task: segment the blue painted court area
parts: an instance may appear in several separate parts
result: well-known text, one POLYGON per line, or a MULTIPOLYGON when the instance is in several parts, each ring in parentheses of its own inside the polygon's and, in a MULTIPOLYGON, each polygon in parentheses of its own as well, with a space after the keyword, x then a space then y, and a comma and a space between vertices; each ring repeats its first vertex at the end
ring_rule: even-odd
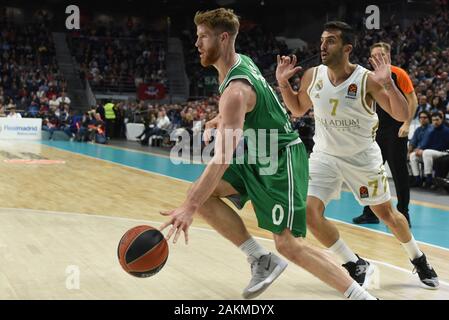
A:
MULTIPOLYGON (((68 151, 97 158, 167 176, 188 181, 193 181, 197 179, 204 169, 204 165, 196 164, 181 164, 177 165, 171 162, 169 158, 145 153, 111 147, 102 145, 61 141, 42 141, 42 144, 68 151)), ((412 229, 415 239, 449 249, 449 211, 418 205, 410 204, 410 213, 412 224, 412 229)), ((343 192, 339 201, 332 201, 326 210, 326 216, 344 222, 351 223, 353 217, 357 216, 362 212, 362 208, 353 197, 351 193, 343 192)), ((384 224, 377 225, 363 225, 367 228, 380 231, 390 233, 384 224)))
POLYGON ((204 168, 204 165, 196 164, 181 164, 177 165, 171 162, 169 158, 149 154, 130 150, 120 149, 103 145, 86 143, 62 141, 54 141, 44 140, 42 144, 73 152, 124 165, 180 179, 190 181, 195 181, 201 174, 204 168))
MULTIPOLYGON (((412 225, 412 231, 416 240, 440 246, 449 249, 449 211, 428 207, 421 205, 410 204, 409 209, 412 225)), ((326 209, 326 215, 327 217, 352 224, 352 218, 361 214, 363 209, 354 198, 351 192, 342 192, 340 200, 332 201, 326 209)), ((375 225, 371 224, 362 225, 363 227, 392 234, 383 223, 375 225)), ((396 201, 393 201, 393 205, 396 206, 396 201)))

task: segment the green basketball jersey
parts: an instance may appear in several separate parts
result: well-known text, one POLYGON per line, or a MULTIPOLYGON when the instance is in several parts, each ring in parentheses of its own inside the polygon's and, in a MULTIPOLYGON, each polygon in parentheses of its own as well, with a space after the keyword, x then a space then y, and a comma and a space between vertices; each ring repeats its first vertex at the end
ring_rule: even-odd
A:
MULTIPOLYGON (((266 133, 266 140, 267 152, 270 141, 269 136, 273 134, 274 129, 277 133, 277 139, 278 150, 282 149, 292 142, 299 139, 299 134, 292 129, 289 117, 285 109, 281 104, 276 94, 262 75, 258 68, 250 58, 242 54, 238 54, 238 60, 231 68, 219 88, 221 95, 232 80, 241 79, 248 81, 255 91, 257 97, 254 109, 246 114, 244 125, 245 134, 248 128, 255 130, 256 134, 260 131, 266 133)), ((245 135, 249 141, 253 137, 245 135)), ((261 135, 258 135, 260 140, 261 135)))

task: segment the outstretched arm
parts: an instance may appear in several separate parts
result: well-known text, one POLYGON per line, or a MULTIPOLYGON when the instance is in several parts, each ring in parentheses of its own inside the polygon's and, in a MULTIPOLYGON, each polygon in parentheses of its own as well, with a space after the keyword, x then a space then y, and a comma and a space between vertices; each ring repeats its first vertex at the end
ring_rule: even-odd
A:
POLYGON ((417 97, 415 91, 410 92, 412 93, 406 93, 405 95, 409 109, 409 119, 406 121, 404 123, 399 130, 398 135, 400 137, 408 137, 411 122, 412 122, 416 112, 418 101, 417 102, 417 97))
POLYGON ((183 204, 178 208, 168 212, 160 213, 166 216, 170 216, 170 220, 163 224, 160 228, 161 231, 170 225, 173 225, 166 237, 168 240, 176 232, 173 242, 174 244, 184 230, 185 240, 188 244, 188 229, 193 220, 193 216, 195 212, 211 195, 218 185, 222 177, 232 160, 234 151, 243 134, 243 125, 246 112, 251 108, 250 101, 254 101, 254 92, 249 85, 239 81, 233 81, 226 89, 221 97, 219 104, 219 111, 220 115, 217 130, 215 146, 215 154, 198 180, 193 186, 183 204))
POLYGON ((396 86, 391 76, 391 65, 388 57, 384 57, 379 54, 369 59, 375 71, 368 75, 367 86, 367 93, 389 114, 398 121, 403 122, 408 120, 410 116, 410 112, 407 101, 396 86))
POLYGON ((307 89, 312 81, 313 73, 313 68, 307 70, 301 80, 301 85, 298 92, 294 91, 288 81, 292 76, 301 70, 301 67, 295 67, 297 60, 295 54, 291 58, 287 56, 280 57, 278 54, 277 59, 277 63, 276 76, 283 99, 287 107, 292 113, 293 117, 299 117, 305 114, 312 106, 312 102, 308 96, 307 89))

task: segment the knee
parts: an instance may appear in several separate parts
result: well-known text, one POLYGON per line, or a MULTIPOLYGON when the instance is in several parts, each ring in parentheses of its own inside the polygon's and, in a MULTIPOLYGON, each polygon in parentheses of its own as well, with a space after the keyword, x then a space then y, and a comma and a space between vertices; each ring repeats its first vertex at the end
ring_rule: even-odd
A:
POLYGON ((423 151, 422 158, 424 162, 431 161, 432 161, 434 157, 434 153, 432 152, 433 150, 428 149, 423 151))
POLYGON ((276 250, 282 255, 288 259, 290 259, 290 258, 292 254, 290 246, 290 241, 284 237, 280 237, 275 243, 276 247, 276 250))
POLYGON ((320 224, 324 221, 324 217, 321 211, 317 208, 308 204, 307 207, 307 212, 306 216, 307 226, 312 232, 314 232, 318 229, 319 229, 320 224))
POLYGON ((398 224, 398 220, 400 219, 402 215, 391 207, 382 212, 377 214, 379 218, 380 219, 387 225, 391 227, 393 226, 393 227, 397 225, 398 224))
POLYGON ((298 241, 298 239, 294 238, 290 231, 287 228, 282 234, 275 237, 275 242, 276 250, 282 255, 291 261, 295 255, 301 255, 304 250, 304 245, 302 241, 298 241))

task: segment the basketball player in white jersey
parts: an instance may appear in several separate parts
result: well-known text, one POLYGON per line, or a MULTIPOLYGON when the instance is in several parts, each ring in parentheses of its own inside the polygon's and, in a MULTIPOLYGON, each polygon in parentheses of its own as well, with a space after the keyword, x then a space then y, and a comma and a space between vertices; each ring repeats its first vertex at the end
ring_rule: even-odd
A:
POLYGON ((418 246, 403 215, 396 211, 391 204, 389 186, 383 163, 380 149, 375 140, 378 121, 376 112, 373 107, 375 101, 389 114, 398 121, 405 121, 409 118, 407 102, 395 85, 391 77, 390 61, 380 55, 370 58, 374 73, 358 65, 350 63, 349 57, 354 45, 354 33, 351 27, 344 22, 334 21, 325 24, 321 39, 321 51, 322 65, 308 69, 301 80, 301 86, 298 92, 293 91, 288 80, 301 69, 296 66, 296 57, 278 57, 276 76, 284 101, 294 116, 301 116, 313 106, 315 118, 315 145, 309 161, 310 167, 310 175, 307 202, 307 226, 320 242, 340 257, 351 276, 362 286, 367 286, 374 270, 372 265, 359 257, 341 239, 336 226, 324 217, 325 206, 332 200, 340 197, 342 183, 346 184, 362 206, 369 205, 373 211, 388 227, 401 243, 415 268, 424 287, 434 290, 440 286, 437 275, 418 246))

